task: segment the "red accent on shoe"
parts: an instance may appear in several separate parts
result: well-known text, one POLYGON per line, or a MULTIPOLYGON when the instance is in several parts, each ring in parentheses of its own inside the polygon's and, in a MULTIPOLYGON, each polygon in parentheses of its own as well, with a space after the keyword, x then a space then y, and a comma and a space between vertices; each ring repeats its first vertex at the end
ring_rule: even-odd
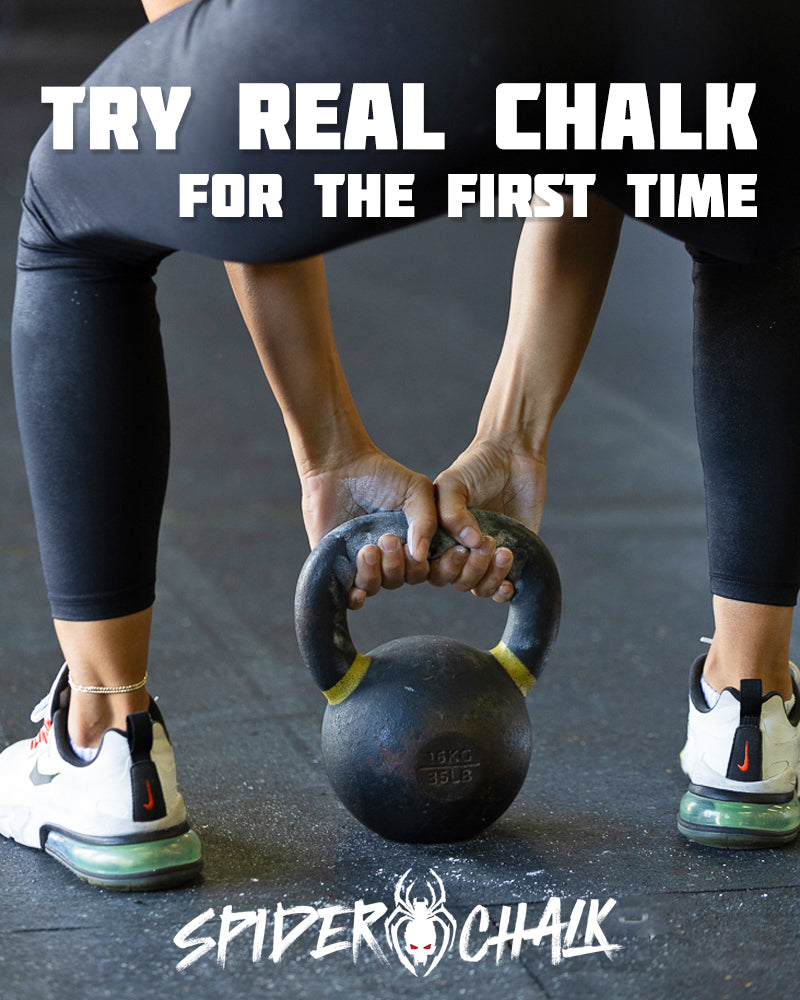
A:
POLYGON ((142 804, 144 809, 148 810, 152 810, 155 803, 151 787, 149 781, 146 781, 146 786, 149 798, 148 801, 142 804))
POLYGON ((745 741, 745 747, 744 760, 743 764, 737 764, 738 769, 743 772, 747 772, 749 768, 749 741, 745 741))
POLYGON ((34 749, 41 743, 47 741, 52 725, 52 721, 48 719, 44 721, 36 737, 31 740, 30 749, 34 749))

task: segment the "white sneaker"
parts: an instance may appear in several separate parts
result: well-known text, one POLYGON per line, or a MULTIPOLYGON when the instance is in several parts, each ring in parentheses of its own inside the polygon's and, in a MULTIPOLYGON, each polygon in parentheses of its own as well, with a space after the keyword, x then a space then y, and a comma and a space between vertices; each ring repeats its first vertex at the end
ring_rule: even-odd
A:
POLYGON ((793 840, 800 831, 800 805, 797 792, 800 775, 800 697, 797 667, 790 665, 795 703, 788 715, 782 697, 775 690, 762 695, 761 680, 742 680, 740 692, 727 686, 713 708, 709 708, 699 683, 705 661, 705 655, 694 663, 691 671, 687 741, 681 753, 681 766, 690 779, 690 787, 681 800, 677 829, 691 840, 717 847, 748 848, 777 846, 793 840))
POLYGON ((174 756, 160 712, 152 700, 149 711, 127 715, 127 733, 111 728, 104 733, 96 758, 88 763, 76 757, 67 735, 68 669, 64 665, 46 698, 34 709, 30 721, 43 723, 36 738, 12 744, 0 754, 0 833, 30 847, 45 850, 87 882, 123 890, 163 888, 193 879, 201 867, 199 838, 188 826, 184 804, 176 784, 174 756))

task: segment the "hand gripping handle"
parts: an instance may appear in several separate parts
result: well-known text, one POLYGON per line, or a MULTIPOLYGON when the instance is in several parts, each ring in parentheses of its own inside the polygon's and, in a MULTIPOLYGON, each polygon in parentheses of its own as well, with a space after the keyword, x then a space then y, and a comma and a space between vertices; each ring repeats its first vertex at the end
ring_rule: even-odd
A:
MULTIPOLYGON (((369 658, 357 652, 347 623, 347 597, 355 578, 357 553, 366 544, 377 544, 379 537, 390 532, 405 542, 408 524, 403 512, 381 512, 352 519, 329 532, 308 556, 298 580, 295 604, 295 626, 302 657, 324 694, 333 705, 343 700, 354 690, 368 668, 369 658)), ((515 557, 508 577, 515 586, 502 639, 491 652, 526 695, 540 673, 557 634, 560 619, 561 589, 557 568, 547 548, 533 531, 506 515, 489 511, 473 510, 482 532, 494 538, 498 546, 508 547, 515 557)), ((436 558, 457 543, 439 528, 431 544, 430 559, 436 558)))

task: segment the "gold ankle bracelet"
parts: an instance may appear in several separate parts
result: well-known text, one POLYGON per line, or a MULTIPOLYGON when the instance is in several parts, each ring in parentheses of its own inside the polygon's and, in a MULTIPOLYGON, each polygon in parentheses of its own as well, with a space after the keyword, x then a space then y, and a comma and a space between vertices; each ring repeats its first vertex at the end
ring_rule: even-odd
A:
POLYGON ((144 687, 149 676, 146 671, 144 677, 139 681, 133 684, 107 687, 94 685, 82 685, 73 681, 71 677, 68 677, 69 686, 75 691, 86 694, 105 695, 125 694, 134 692, 144 687))

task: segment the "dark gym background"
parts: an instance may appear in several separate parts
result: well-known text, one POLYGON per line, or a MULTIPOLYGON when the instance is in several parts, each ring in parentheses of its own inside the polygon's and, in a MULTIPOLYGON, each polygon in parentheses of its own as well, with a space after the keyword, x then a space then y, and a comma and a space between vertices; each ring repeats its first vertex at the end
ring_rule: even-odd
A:
MULTIPOLYGON (((300 664, 291 624, 293 587, 307 548, 299 511, 299 491, 278 410, 269 394, 218 263, 176 256, 158 277, 173 413, 173 461, 164 527, 151 676, 176 746, 182 789, 206 852, 203 882, 171 893, 121 895, 83 885, 50 858, 6 841, 0 843, 0 994, 7 1000, 35 995, 71 1000, 162 998, 398 998, 721 998, 789 996, 797 980, 798 849, 724 853, 687 845, 675 831, 675 812, 685 784, 676 761, 685 729, 687 670, 712 625, 707 585, 702 491, 691 404, 691 273, 683 247, 628 220, 608 297, 587 360, 551 438, 548 505, 542 533, 561 570, 565 600, 560 641, 529 702, 534 728, 534 756, 528 781, 513 808, 482 837, 458 845, 415 848, 387 843, 358 826, 332 796, 319 760, 318 737, 323 700, 300 664), (469 964, 452 951, 423 982, 394 961, 387 969, 365 949, 355 965, 348 951, 314 960, 311 931, 277 964, 268 959, 275 906, 352 906, 355 900, 392 902, 396 882, 409 867, 438 872, 458 922, 480 903, 498 920, 503 906, 527 902, 531 926, 551 896, 562 897, 565 920, 575 899, 618 900, 602 929, 619 951, 550 961, 549 943, 469 964), (270 912, 264 959, 251 962, 252 930, 231 942, 224 970, 208 955, 180 974, 174 935, 195 916, 225 908, 270 912)), ((397 458, 433 476, 468 442, 501 340, 518 224, 471 219, 437 221, 330 255, 328 264, 335 329, 359 407, 375 442, 397 458)), ((0 326, 3 338, 0 419, 2 590, 0 604, 0 745, 34 734, 26 718, 61 664, 48 619, 15 421, 7 350, 17 219, 27 154, 48 120, 38 92, 42 85, 75 84, 143 18, 134 0, 111 5, 93 0, 0 0, 0 326)), ((473 598, 422 587, 379 596, 352 625, 362 651, 397 634, 441 631, 483 646, 495 643, 504 613, 473 598)), ((197 933, 216 934, 218 919, 197 933)))

